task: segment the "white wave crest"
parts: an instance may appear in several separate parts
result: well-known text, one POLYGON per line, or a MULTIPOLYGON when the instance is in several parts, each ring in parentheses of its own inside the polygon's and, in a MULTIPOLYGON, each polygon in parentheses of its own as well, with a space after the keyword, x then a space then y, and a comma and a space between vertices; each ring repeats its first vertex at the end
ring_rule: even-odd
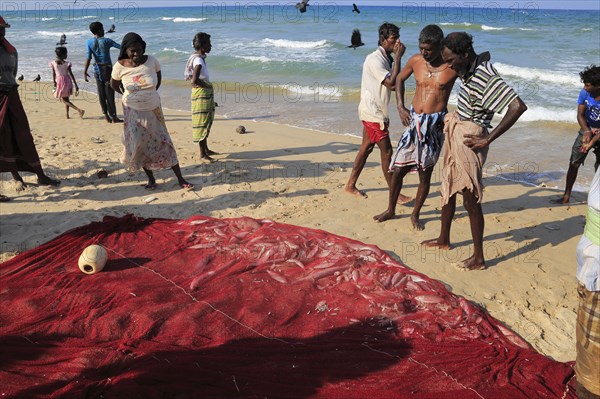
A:
POLYGON ((86 15, 88 16, 76 17, 78 18, 73 18, 73 20, 79 20, 92 19, 96 19, 99 17, 95 15, 86 15))
POLYGON ((327 46, 328 44, 327 40, 322 40, 314 42, 310 41, 294 41, 282 39, 273 39, 267 38, 263 40, 266 44, 277 47, 290 48, 296 49, 300 48, 302 49, 321 48, 327 46))
POLYGON ((187 53, 189 52, 179 50, 175 48, 170 48, 166 47, 162 49, 163 52, 167 52, 182 53, 187 53))
POLYGON ((207 18, 184 18, 178 17, 173 19, 173 22, 177 23, 182 22, 202 22, 207 20, 207 18))
POLYGON ((165 21, 169 21, 174 19, 176 17, 162 17, 161 20, 165 21))
POLYGON ((447 26, 472 26, 472 23, 466 22, 459 23, 449 22, 442 22, 444 23, 440 23, 440 25, 447 26))
POLYGON ((494 63, 493 65, 501 75, 508 75, 532 81, 541 81, 559 84, 565 84, 573 86, 581 86, 579 75, 549 70, 531 68, 521 67, 499 63, 494 63))
POLYGON ((57 18, 53 17, 51 18, 41 18, 42 21, 49 21, 54 20, 57 18))
POLYGON ((237 55, 233 57, 237 58, 242 59, 250 61, 256 61, 266 63, 271 62, 276 60, 263 56, 239 56, 237 55))
POLYGON ((290 93, 296 94, 298 99, 309 99, 320 98, 321 100, 334 98, 343 96, 344 94, 342 90, 334 85, 325 85, 307 86, 303 86, 296 84, 288 84, 279 86, 280 87, 290 93))
POLYGON ((83 30, 81 31, 37 31, 36 33, 41 36, 48 37, 57 37, 57 41, 63 33, 67 36, 67 43, 70 36, 86 36, 90 35, 89 31, 83 30))
POLYGON ((563 122, 571 122, 575 123, 577 119, 577 112, 575 107, 572 109, 553 109, 537 106, 530 106, 526 112, 519 118, 519 122, 533 122, 540 121, 563 122))
POLYGON ((482 30, 487 31, 505 30, 507 28, 501 27, 493 27, 485 25, 482 25, 481 28, 482 30))

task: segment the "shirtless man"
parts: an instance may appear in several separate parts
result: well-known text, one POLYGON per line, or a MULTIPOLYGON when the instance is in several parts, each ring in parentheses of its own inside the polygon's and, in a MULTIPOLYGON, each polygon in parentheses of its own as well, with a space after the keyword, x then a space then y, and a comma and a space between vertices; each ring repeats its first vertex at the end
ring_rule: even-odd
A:
POLYGON ((419 185, 411 220, 414 229, 423 230, 424 226, 419 219, 421 209, 429 192, 433 168, 439 157, 444 139, 443 130, 443 120, 447 110, 447 105, 454 83, 458 76, 443 60, 441 54, 441 42, 444 37, 443 32, 437 25, 428 25, 419 34, 419 45, 420 53, 411 57, 401 71, 396 83, 396 95, 399 114, 403 125, 407 127, 399 142, 389 167, 392 176, 387 210, 373 217, 375 221, 382 222, 393 218, 405 175, 411 171, 417 171, 419 175, 419 185), (416 81, 416 91, 410 112, 404 105, 405 82, 413 73, 416 81))
POLYGON ((400 41, 399 29, 396 25, 385 23, 379 27, 379 45, 377 49, 366 57, 363 67, 361 85, 361 98, 358 109, 363 126, 363 137, 360 149, 355 159, 352 171, 344 190, 349 193, 367 198, 366 193, 356 187, 357 181, 366 163, 367 159, 377 143, 381 153, 381 159, 384 176, 389 188, 390 184, 390 175, 387 171, 392 153, 392 148, 389 136, 389 113, 388 108, 391 92, 396 87, 396 79, 400 71, 400 60, 406 48, 400 41))

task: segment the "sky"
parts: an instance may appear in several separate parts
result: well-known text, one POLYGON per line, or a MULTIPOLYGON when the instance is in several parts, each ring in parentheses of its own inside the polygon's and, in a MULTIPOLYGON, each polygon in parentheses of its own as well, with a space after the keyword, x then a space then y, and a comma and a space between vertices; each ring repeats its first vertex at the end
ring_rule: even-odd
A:
MULTIPOLYGON (((398 6, 441 6, 450 7, 454 6, 473 7, 484 7, 492 5, 496 7, 517 8, 560 9, 589 10, 600 10, 600 0, 309 0, 313 3, 344 5, 351 5, 353 2, 360 6, 375 5, 398 6)), ((82 7, 91 3, 109 8, 119 4, 134 4, 139 7, 192 6, 224 5, 265 4, 277 4, 288 5, 299 0, 172 0, 168 1, 162 0, 55 0, 51 2, 59 5, 66 4, 82 7)), ((19 0, 0 1, 0 11, 13 10, 15 6, 24 6, 28 9, 34 9, 44 3, 50 3, 47 1, 19 0)))
MULTIPOLYGON (((355 2, 360 6, 375 5, 398 6, 407 5, 424 6, 440 6, 438 5, 451 6, 454 4, 467 7, 484 7, 493 3, 502 7, 513 8, 517 7, 524 8, 535 4, 540 9, 577 9, 600 10, 600 0, 310 0, 314 3, 334 3, 340 5, 350 5, 355 2)), ((265 3, 274 4, 278 3, 287 4, 296 2, 298 0, 208 0, 192 1, 176 0, 166 3, 170 6, 184 6, 208 4, 244 4, 248 3, 257 4, 265 3)), ((134 2, 141 7, 165 6, 164 0, 138 0, 134 2)))

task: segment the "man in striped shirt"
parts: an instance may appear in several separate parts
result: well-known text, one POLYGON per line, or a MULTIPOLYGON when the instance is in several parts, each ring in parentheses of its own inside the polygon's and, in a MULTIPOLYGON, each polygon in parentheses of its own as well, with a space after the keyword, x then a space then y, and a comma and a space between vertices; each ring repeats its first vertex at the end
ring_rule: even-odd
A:
POLYGON ((489 61, 490 53, 475 54, 472 36, 464 32, 452 32, 442 42, 442 58, 460 76, 461 82, 457 110, 445 116, 444 132, 446 136, 443 149, 444 155, 442 166, 442 216, 440 236, 436 239, 424 241, 421 245, 446 249, 450 249, 450 230, 455 211, 457 193, 462 193, 464 205, 468 212, 474 245, 474 254, 459 265, 460 269, 471 270, 484 269, 483 241, 484 219, 481 204, 483 191, 482 170, 490 144, 510 128, 528 108, 512 88, 505 83, 489 61), (493 130, 490 123, 496 112, 501 112, 508 107, 507 113, 493 130))

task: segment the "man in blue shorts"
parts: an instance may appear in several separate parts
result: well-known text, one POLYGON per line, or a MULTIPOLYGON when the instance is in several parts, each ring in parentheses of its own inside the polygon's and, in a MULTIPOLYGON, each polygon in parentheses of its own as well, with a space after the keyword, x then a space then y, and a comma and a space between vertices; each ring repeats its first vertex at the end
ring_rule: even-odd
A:
POLYGON ((579 167, 583 164, 588 154, 590 149, 594 152, 596 159, 593 169, 597 170, 600 164, 600 141, 595 141, 595 143, 591 148, 587 148, 587 144, 591 141, 593 136, 600 134, 600 66, 591 65, 580 72, 580 77, 584 86, 579 95, 578 100, 578 105, 577 120, 580 126, 580 130, 573 144, 569 167, 567 173, 565 190, 562 197, 551 201, 552 203, 561 204, 565 204, 569 202, 572 189, 577 176, 579 167))

